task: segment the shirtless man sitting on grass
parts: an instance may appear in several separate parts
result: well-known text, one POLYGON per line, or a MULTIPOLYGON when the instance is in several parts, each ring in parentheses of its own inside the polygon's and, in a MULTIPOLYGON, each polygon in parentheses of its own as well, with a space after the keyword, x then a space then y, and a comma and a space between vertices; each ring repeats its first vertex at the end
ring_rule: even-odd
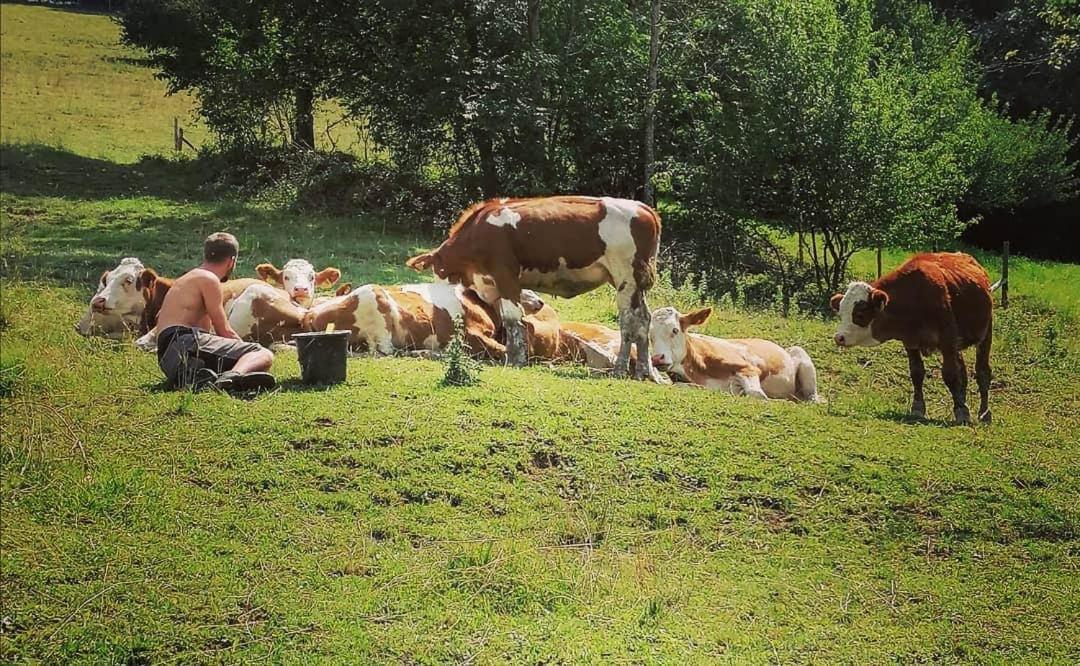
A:
POLYGON ((158 317, 157 349, 159 365, 171 387, 200 389, 211 385, 226 391, 239 391, 274 388, 275 380, 267 371, 273 362, 273 354, 261 345, 242 341, 229 324, 224 311, 221 284, 228 279, 235 267, 239 244, 232 234, 219 232, 210 235, 204 242, 204 259, 203 264, 176 279, 163 301, 158 317), (217 335, 206 333, 212 326, 217 335))

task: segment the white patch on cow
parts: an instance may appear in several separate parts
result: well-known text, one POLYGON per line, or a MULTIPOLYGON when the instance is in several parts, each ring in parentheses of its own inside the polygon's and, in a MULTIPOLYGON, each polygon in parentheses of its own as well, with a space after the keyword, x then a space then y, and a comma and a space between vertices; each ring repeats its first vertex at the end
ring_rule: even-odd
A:
POLYGON ((386 319, 379 309, 377 297, 379 290, 390 305, 390 317, 392 322, 397 322, 400 317, 397 305, 381 287, 368 284, 355 289, 349 294, 333 300, 329 305, 334 305, 342 300, 355 296, 357 300, 357 304, 354 314, 355 321, 353 325, 355 334, 366 342, 369 348, 374 352, 385 355, 393 354, 393 331, 388 329, 386 319))
POLYGON ((155 327, 134 341, 134 346, 141 351, 151 352, 155 352, 157 348, 157 330, 155 327))
POLYGON ((521 219, 521 215, 515 211, 508 207, 503 207, 494 215, 489 215, 486 219, 487 223, 497 227, 508 226, 516 228, 518 223, 521 219))
POLYGON ((433 333, 425 338, 422 344, 426 349, 433 351, 438 351, 440 347, 439 341, 437 335, 433 333))
POLYGON ((246 288, 226 306, 226 312, 228 319, 229 325, 242 339, 250 339, 254 332, 258 322, 255 315, 255 302, 260 300, 270 303, 276 298, 281 297, 278 289, 266 283, 256 283, 246 288))
POLYGON ((882 343, 873 338, 870 327, 857 326, 853 321, 853 310, 857 303, 870 300, 872 286, 865 282, 851 282, 842 299, 839 308, 840 325, 834 338, 843 347, 860 346, 875 346, 882 343))
POLYGON ((445 283, 422 283, 401 286, 401 291, 416 294, 436 307, 445 310, 451 318, 458 317, 464 318, 464 310, 461 302, 463 289, 460 285, 445 283))

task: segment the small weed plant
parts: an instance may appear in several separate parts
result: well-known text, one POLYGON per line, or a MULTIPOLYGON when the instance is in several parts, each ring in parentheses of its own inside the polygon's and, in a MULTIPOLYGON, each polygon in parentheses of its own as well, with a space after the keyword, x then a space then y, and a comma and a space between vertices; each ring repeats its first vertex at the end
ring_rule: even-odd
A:
POLYGON ((464 326, 460 316, 455 316, 453 320, 453 334, 443 356, 445 367, 445 372, 442 384, 446 386, 468 386, 477 383, 480 369, 479 363, 470 357, 464 341, 464 326))

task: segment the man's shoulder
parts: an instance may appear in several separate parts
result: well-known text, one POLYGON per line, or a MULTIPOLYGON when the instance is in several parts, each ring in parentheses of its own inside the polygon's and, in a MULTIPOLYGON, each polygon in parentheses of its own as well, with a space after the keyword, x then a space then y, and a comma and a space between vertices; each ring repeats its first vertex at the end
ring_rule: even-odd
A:
POLYGON ((200 283, 204 282, 217 284, 221 284, 216 275, 206 269, 200 268, 194 268, 183 274, 177 281, 192 282, 200 283))

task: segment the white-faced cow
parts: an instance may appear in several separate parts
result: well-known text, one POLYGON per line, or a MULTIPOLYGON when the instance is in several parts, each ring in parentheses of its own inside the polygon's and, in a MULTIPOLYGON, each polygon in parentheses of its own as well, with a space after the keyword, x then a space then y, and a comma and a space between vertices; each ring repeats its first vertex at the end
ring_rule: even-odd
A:
POLYGON ((419 271, 432 269, 439 278, 474 289, 483 301, 498 308, 506 331, 508 362, 519 366, 527 361, 520 295, 523 288, 570 298, 608 282, 616 288, 622 341, 615 372, 628 373, 631 345, 636 345, 639 359, 634 373, 640 378, 657 378, 649 362, 648 341, 649 310, 644 297, 655 281, 655 264, 661 230, 660 218, 653 209, 637 201, 604 197, 562 196, 539 198, 491 200, 474 205, 463 212, 449 232, 449 237, 436 249, 409 259, 407 265, 419 271))
POLYGON ((843 347, 877 345, 889 340, 899 340, 906 347, 913 389, 912 416, 925 419, 926 411, 923 387, 925 374, 923 356, 938 350, 942 353, 942 376, 952 395, 956 422, 963 424, 970 423, 970 414, 966 405, 967 375, 961 350, 976 344, 975 375, 980 394, 979 418, 986 423, 992 421, 987 399, 992 374, 989 363, 992 337, 992 301, 987 273, 973 257, 963 253, 922 253, 911 257, 899 268, 871 283, 852 281, 845 293, 832 296, 831 307, 840 314, 840 325, 834 337, 836 344, 843 347))
POLYGON ((281 286, 295 302, 304 307, 310 307, 313 303, 316 287, 330 287, 340 279, 341 273, 339 269, 332 267, 327 267, 317 273, 310 261, 303 259, 290 259, 281 270, 270 263, 264 263, 257 266, 256 271, 261 278, 273 284, 281 286))
POLYGON ((85 336, 95 335, 118 339, 131 332, 139 331, 143 316, 145 302, 143 297, 141 277, 144 267, 139 259, 133 257, 123 258, 117 267, 102 274, 98 290, 91 300, 87 312, 75 327, 76 331, 85 336))
POLYGON ((703 308, 682 316, 675 308, 667 307, 653 311, 650 332, 654 353, 653 364, 692 383, 710 389, 758 398, 771 398, 818 402, 815 367, 807 353, 800 347, 795 346, 784 349, 773 342, 757 338, 739 339, 724 339, 688 332, 689 327, 702 325, 711 314, 711 308, 703 308))

